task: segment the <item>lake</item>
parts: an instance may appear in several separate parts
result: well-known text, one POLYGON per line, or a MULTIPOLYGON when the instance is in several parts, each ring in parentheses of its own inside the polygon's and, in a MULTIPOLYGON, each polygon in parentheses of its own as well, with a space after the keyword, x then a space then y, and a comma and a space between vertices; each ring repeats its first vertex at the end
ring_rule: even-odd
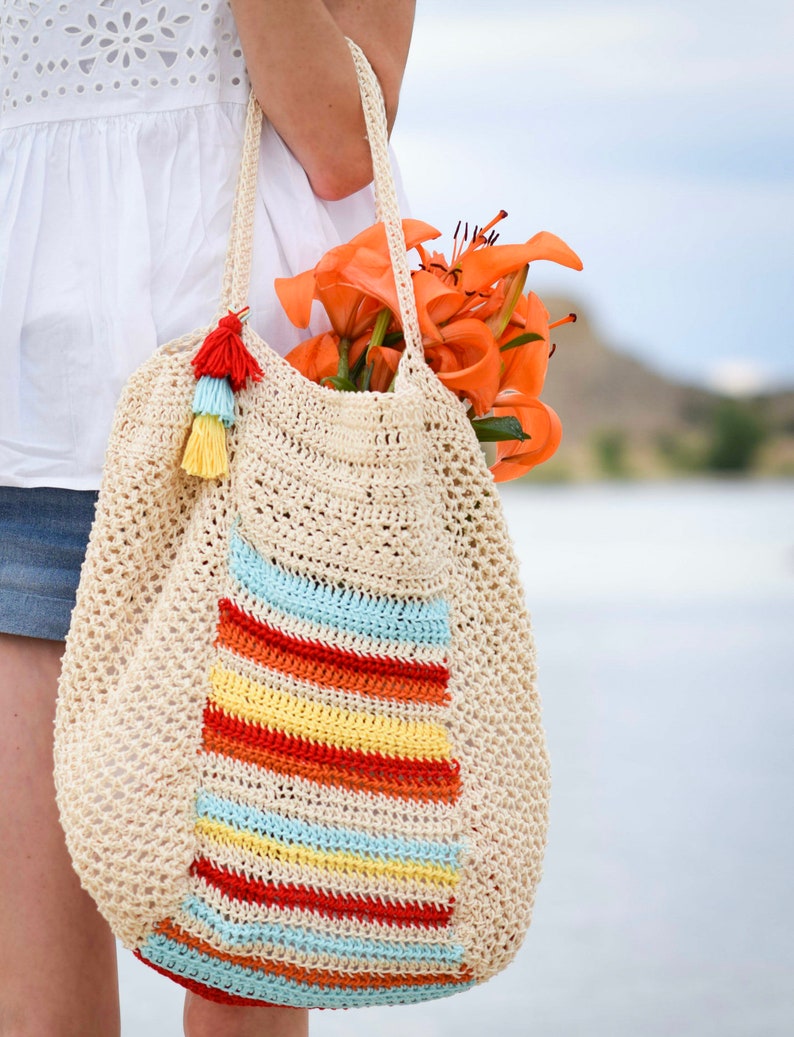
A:
MULTIPOLYGON (((794 1031, 794 560, 794 483, 713 482, 505 487, 502 499, 519 556, 535 629, 545 718, 553 769, 551 824, 545 871, 529 936, 513 964, 488 984, 456 997, 419 1006, 313 1013, 313 1037, 529 1037, 789 1037, 794 1031)), ((174 1037, 181 1034, 181 990, 122 952, 120 964, 124 1037, 174 1037)))

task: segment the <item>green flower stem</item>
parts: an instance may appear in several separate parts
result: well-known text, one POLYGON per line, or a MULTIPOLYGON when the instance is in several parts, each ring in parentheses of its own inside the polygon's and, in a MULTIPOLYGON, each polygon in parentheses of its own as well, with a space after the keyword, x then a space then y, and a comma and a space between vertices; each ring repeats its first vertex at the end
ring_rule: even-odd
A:
POLYGON ((388 308, 384 308, 379 312, 375 323, 370 341, 367 347, 367 361, 368 363, 371 349, 382 345, 388 328, 392 320, 392 313, 388 308))
POLYGON ((351 344, 351 340, 347 338, 341 338, 339 344, 339 362, 337 370, 337 377, 349 379, 349 352, 351 344))

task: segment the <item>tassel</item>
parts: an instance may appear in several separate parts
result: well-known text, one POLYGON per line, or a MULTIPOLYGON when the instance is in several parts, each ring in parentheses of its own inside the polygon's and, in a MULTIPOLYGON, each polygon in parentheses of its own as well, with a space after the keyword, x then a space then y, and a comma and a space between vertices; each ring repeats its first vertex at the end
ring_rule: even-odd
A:
POLYGON ((228 378, 217 378, 203 374, 197 382, 193 400, 193 413, 199 415, 214 415, 220 418, 226 428, 232 427, 235 419, 234 402, 234 395, 228 378))
POLYGON ((214 479, 228 474, 228 465, 226 447, 226 431, 220 418, 214 415, 197 414, 194 418, 191 433, 186 446, 181 466, 188 474, 208 479, 214 479))
POLYGON ((217 378, 229 377, 232 390, 236 393, 242 389, 249 378, 253 381, 261 381, 262 371, 256 360, 246 348, 240 335, 243 321, 247 319, 250 311, 248 306, 236 314, 230 310, 226 316, 220 319, 218 327, 209 333, 192 362, 197 380, 205 375, 217 378))

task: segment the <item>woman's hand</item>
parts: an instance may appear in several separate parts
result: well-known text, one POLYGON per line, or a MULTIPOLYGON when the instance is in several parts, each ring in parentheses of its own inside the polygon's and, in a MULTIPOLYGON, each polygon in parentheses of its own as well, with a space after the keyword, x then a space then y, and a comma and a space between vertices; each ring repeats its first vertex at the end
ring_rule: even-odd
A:
POLYGON ((384 92, 389 129, 393 123, 413 25, 415 0, 230 0, 255 94, 267 116, 305 170, 316 195, 333 201, 358 191, 372 180, 372 167, 354 67, 345 36, 354 40, 364 51, 377 74, 384 92))

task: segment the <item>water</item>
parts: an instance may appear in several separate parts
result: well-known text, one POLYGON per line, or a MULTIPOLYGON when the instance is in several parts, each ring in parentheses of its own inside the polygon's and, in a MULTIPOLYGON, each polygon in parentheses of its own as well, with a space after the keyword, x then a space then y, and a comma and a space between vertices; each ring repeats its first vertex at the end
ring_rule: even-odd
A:
MULTIPOLYGON (((794 810, 794 688, 794 484, 694 484, 505 488, 505 507, 519 553, 536 633, 546 723, 554 774, 550 841, 533 924, 515 963, 489 983, 461 996, 416 1007, 313 1013, 313 1037, 482 1037, 671 1037, 788 1037, 794 1030, 794 810)), ((124 1037, 171 1037, 181 1034, 181 991, 124 953, 121 962, 124 1037)))

